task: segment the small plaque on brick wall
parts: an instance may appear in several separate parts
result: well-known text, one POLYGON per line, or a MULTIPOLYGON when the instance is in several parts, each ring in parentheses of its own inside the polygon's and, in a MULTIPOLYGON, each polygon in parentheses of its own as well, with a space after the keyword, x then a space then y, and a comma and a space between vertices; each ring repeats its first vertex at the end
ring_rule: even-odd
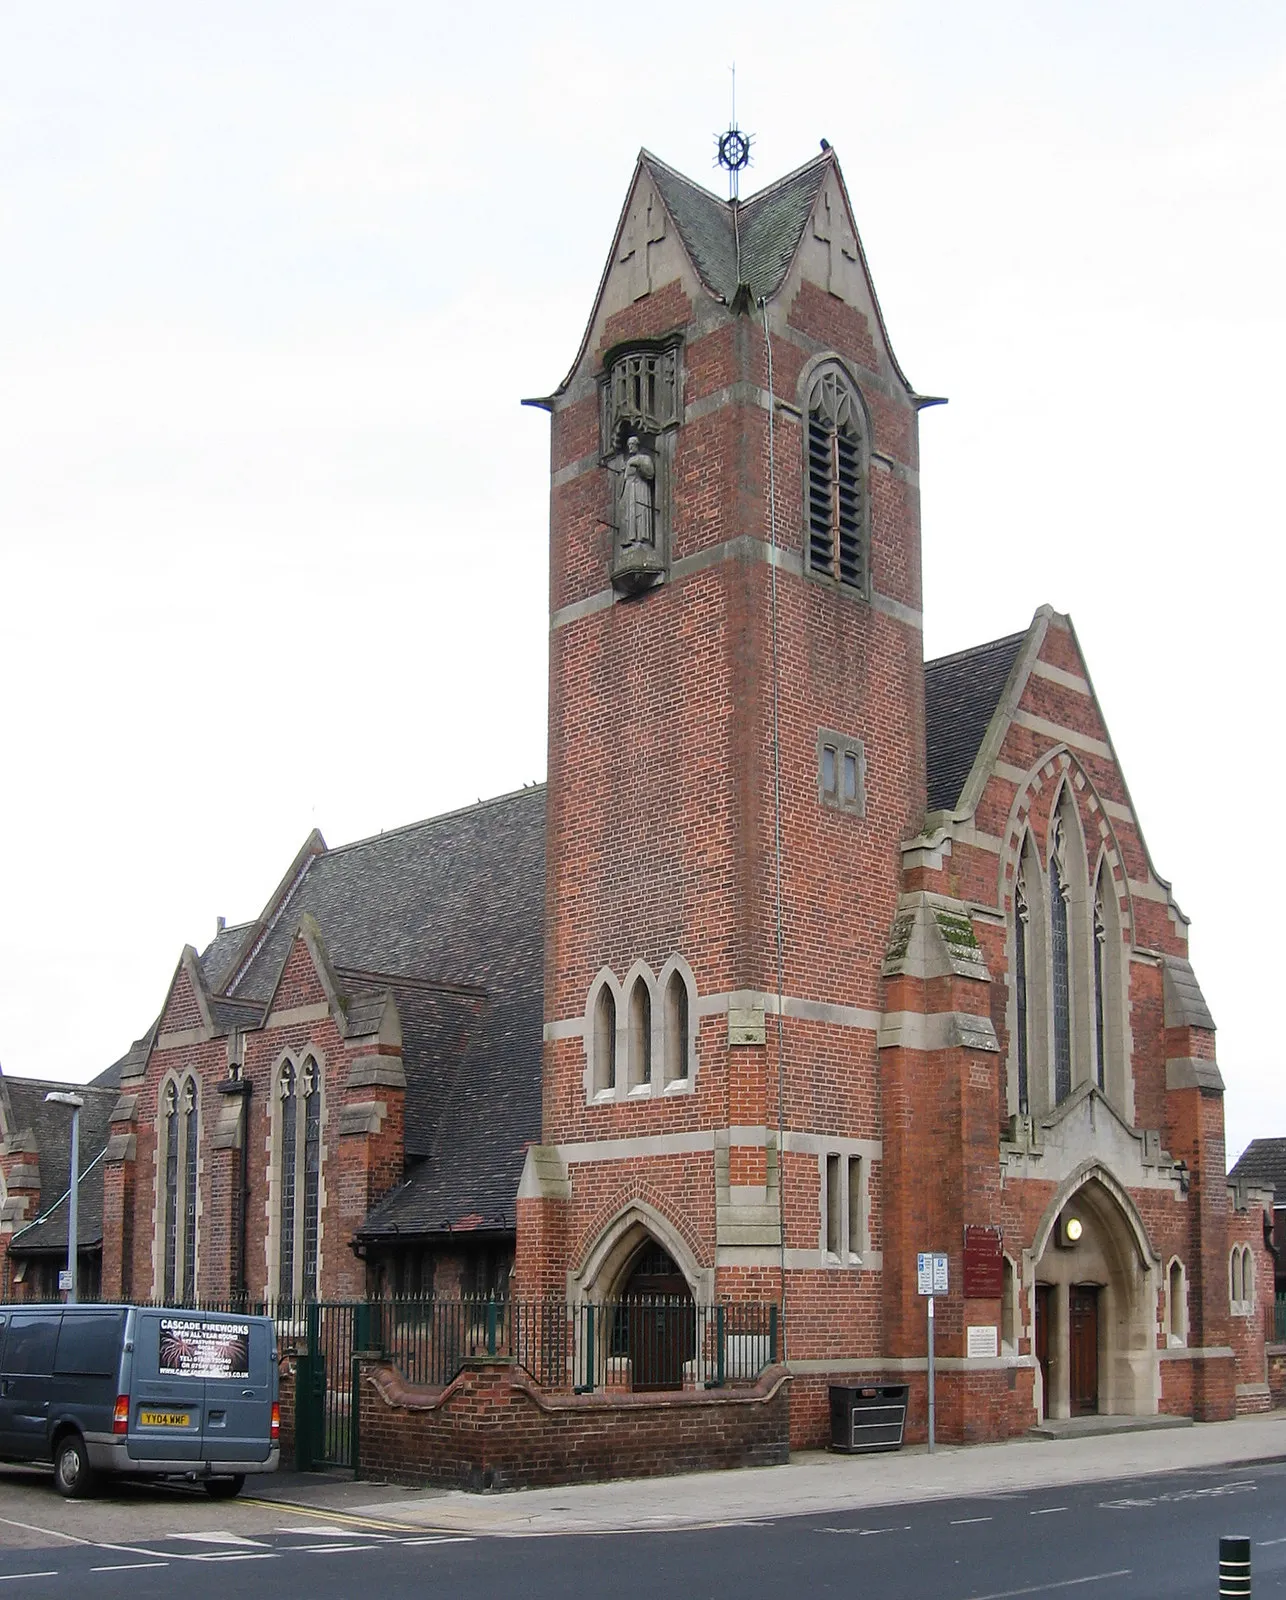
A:
POLYGON ((995 1325, 971 1326, 967 1327, 966 1355, 970 1358, 995 1358, 998 1354, 998 1334, 995 1325))
POLYGON ((1003 1293, 1003 1256, 1001 1231, 994 1227, 967 1225, 965 1229, 964 1256, 964 1294, 966 1298, 1000 1298, 1003 1293))
POLYGON ((728 1042, 730 1046, 766 1045, 766 1015, 764 1007, 730 1007, 728 1013, 728 1042))

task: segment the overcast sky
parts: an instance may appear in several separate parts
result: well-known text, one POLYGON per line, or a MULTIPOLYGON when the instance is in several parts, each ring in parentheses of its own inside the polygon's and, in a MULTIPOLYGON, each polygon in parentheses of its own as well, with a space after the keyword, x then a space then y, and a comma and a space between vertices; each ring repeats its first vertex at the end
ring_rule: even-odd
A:
POLYGON ((951 403, 922 417, 926 653, 936 655, 1023 627, 1043 601, 1072 614, 1157 867, 1192 920, 1191 952, 1218 1027, 1231 1156, 1256 1134, 1286 1135, 1275 977, 1280 949, 1275 814, 1283 786, 1280 646, 1286 393, 1286 8, 1277 0, 741 4, 543 5, 0 2, 0 1060, 7 1072, 83 1078, 108 1065, 155 1016, 182 946, 255 914, 313 825, 335 844, 544 777, 548 418, 517 403, 554 387, 574 356, 640 144, 714 188, 713 135, 727 123, 734 57, 740 122, 756 136, 747 193, 812 157, 822 136, 837 147, 897 355, 914 385, 951 403))

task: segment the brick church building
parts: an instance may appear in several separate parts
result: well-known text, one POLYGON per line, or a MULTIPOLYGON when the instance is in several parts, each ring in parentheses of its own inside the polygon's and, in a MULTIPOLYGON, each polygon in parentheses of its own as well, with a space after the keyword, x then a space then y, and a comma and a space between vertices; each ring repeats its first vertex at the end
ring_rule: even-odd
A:
MULTIPOLYGON (((1187 922, 1152 862, 1069 618, 1041 605, 1026 630, 926 664, 922 647, 918 413, 925 405, 893 354, 834 152, 823 154, 744 202, 723 202, 646 153, 639 158, 579 351, 545 408, 551 416, 548 783, 335 849, 311 835, 256 919, 182 954, 155 1025, 94 1087, 109 1102, 87 1191, 103 1295, 171 1300, 489 1294, 597 1305, 658 1284, 699 1304, 767 1300, 778 1306, 795 1442, 822 1441, 828 1381, 905 1381, 922 1418, 927 1328, 916 1254, 946 1253, 949 1289, 936 1300, 939 1435, 996 1439, 1084 1411, 1221 1418, 1268 1406, 1260 1297, 1271 1299, 1270 1190, 1228 1183, 1214 1025, 1187 957, 1187 922)), ((9 1294, 20 1298, 34 1239, 56 1245, 57 1201, 39 1134, 0 1096, 9 1294)))

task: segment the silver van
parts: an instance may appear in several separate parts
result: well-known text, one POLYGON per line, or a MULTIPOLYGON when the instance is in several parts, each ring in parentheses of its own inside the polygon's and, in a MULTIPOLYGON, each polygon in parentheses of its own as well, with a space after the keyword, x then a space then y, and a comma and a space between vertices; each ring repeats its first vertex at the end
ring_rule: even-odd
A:
POLYGON ((276 1471, 279 1460, 278 1366, 273 1319, 267 1317, 161 1308, 95 1304, 0 1306, 0 1460, 53 1462, 57 1489, 70 1498, 88 1494, 102 1473, 200 1480, 215 1499, 238 1494, 247 1474, 276 1471))

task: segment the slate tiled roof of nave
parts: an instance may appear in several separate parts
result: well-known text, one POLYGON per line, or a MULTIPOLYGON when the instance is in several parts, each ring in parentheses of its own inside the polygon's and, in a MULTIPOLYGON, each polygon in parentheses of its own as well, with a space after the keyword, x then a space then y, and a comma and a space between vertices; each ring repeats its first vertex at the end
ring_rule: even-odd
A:
POLYGON ((734 207, 645 151, 641 154, 702 280, 713 293, 731 301, 741 281, 748 284, 756 298, 775 293, 793 257, 832 158, 823 154, 748 199, 738 207, 734 232, 734 207), (738 272, 738 234, 740 246, 740 268, 738 272))
POLYGON ((82 1247, 102 1242, 103 1164, 92 1165, 106 1145, 111 1111, 117 1099, 117 1088, 73 1085, 63 1082, 7 1076, 1 1081, 7 1102, 6 1115, 15 1134, 31 1131, 37 1144, 40 1179, 40 1208, 35 1217, 13 1235, 9 1247, 11 1254, 66 1248, 69 1206, 65 1197, 70 1185, 71 1111, 63 1105, 45 1103, 48 1091, 73 1089, 85 1100, 80 1116, 80 1180, 78 1188, 78 1241, 82 1247))
POLYGON ((950 809, 956 805, 1020 649, 1028 634, 1026 630, 925 663, 926 777, 927 811, 950 809))
POLYGON ((392 987, 403 1026, 408 1161, 423 1155, 411 1186, 433 1217, 432 1228, 476 1214, 501 1217, 512 1228, 525 1146, 540 1138, 545 880, 545 789, 538 786, 328 851, 314 859, 293 894, 287 913, 272 930, 237 988, 237 998, 265 999, 271 994, 302 913, 313 916, 337 973, 360 975, 360 985, 392 987))

